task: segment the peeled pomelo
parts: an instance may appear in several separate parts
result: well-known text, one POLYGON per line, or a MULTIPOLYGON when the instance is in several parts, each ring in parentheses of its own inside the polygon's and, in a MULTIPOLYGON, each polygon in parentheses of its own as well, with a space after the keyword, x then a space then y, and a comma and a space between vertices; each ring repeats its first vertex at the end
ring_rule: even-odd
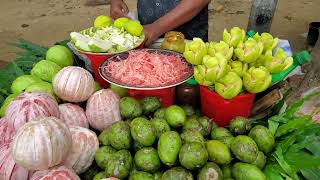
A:
POLYGON ((112 23, 112 19, 110 17, 102 15, 101 15, 97 17, 94 22, 94 27, 98 29, 102 29, 102 28, 110 26, 112 23))
POLYGON ((125 30, 129 33, 134 36, 141 36, 143 32, 143 27, 140 23, 139 21, 134 21, 130 20, 126 23, 125 28, 125 30))
POLYGON ((126 23, 127 23, 131 20, 125 17, 121 17, 117 19, 114 21, 114 27, 121 29, 121 28, 125 28, 126 23))
POLYGON ((71 52, 67 47, 60 45, 56 45, 50 48, 49 48, 46 54, 46 60, 47 60, 51 61, 55 63, 61 67, 72 66, 73 64, 73 56, 71 52))

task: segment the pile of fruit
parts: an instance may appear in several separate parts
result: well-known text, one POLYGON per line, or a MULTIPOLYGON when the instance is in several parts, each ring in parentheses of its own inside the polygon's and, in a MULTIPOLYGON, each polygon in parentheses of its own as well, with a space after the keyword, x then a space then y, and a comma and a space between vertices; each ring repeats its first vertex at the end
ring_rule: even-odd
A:
MULTIPOLYGON (((217 127, 215 120, 202 116, 189 105, 174 105, 161 109, 161 101, 156 97, 145 97, 139 100, 127 96, 127 90, 113 85, 108 89, 102 89, 95 82, 93 77, 87 70, 73 65, 74 61, 72 53, 66 47, 58 45, 48 49, 23 42, 20 46, 37 47, 32 50, 23 52, 18 59, 0 71, 0 95, 7 97, 1 104, 0 115, 0 180, 52 180, 56 179, 71 180, 95 180, 108 179, 153 180, 218 179, 252 180, 279 179, 305 179, 309 180, 320 179, 320 104, 320 89, 316 88, 296 101, 282 113, 274 116, 263 122, 252 122, 242 117, 234 118, 227 128, 217 127)), ((203 85, 210 86, 215 85, 215 90, 227 99, 237 94, 231 91, 242 89, 242 81, 247 92, 260 92, 270 85, 270 74, 279 72, 287 68, 291 63, 292 59, 283 54, 283 50, 274 48, 277 41, 267 34, 257 35, 243 43, 244 34, 242 30, 235 28, 230 33, 224 32, 224 42, 205 44, 201 39, 196 39, 186 45, 185 57, 195 65, 195 78, 203 85), (275 52, 273 56, 271 50, 275 52)), ((96 21, 96 27, 105 26, 102 22, 96 21)), ((120 27, 122 20, 114 25, 120 27)))
POLYGON ((224 30, 223 35, 223 40, 219 42, 212 42, 206 43, 198 38, 194 38, 192 42, 188 42, 185 47, 184 56, 188 62, 194 65, 194 76, 198 83, 205 86, 208 86, 220 95, 226 99, 231 99, 246 90, 251 93, 257 93, 265 91, 272 84, 272 74, 278 73, 286 69, 292 65, 293 61, 293 57, 288 57, 282 48, 276 48, 279 40, 268 33, 262 33, 260 36, 257 32, 253 37, 246 38, 246 34, 244 30, 234 26, 230 31, 224 30))
POLYGON ((44 92, 49 94, 54 95, 52 83, 53 79, 58 72, 64 67, 69 66, 73 64, 73 56, 70 50, 62 45, 57 45, 50 48, 49 49, 46 54, 45 60, 42 60, 34 64, 30 74, 23 75, 18 77, 12 82, 11 87, 11 92, 5 100, 2 105, 0 109, 0 117, 4 117, 6 109, 10 102, 23 92, 44 92))
POLYGON ((142 44, 144 40, 143 27, 139 21, 135 21, 124 17, 116 19, 113 23, 111 18, 107 16, 98 16, 94 22, 94 27, 89 28, 80 32, 73 32, 70 34, 73 45, 78 49, 83 51, 99 53, 114 53, 121 52, 133 49, 142 44))
POLYGON ((140 100, 127 96, 127 90, 112 85, 110 89, 95 90, 95 83, 91 74, 84 69, 74 66, 67 66, 72 64, 72 58, 67 54, 71 53, 58 45, 48 49, 46 60, 41 61, 32 68, 31 75, 18 77, 12 85, 12 91, 20 94, 15 97, 8 98, 2 106, 5 112, 3 117, 0 121, 0 151, 3 156, 0 157, 0 179, 8 179, 31 180, 60 178, 69 179, 100 179, 104 178, 123 179, 128 178, 133 180, 148 179, 234 179, 238 180, 286 178, 298 179, 302 177, 306 179, 317 179, 319 175, 320 157, 318 153, 320 124, 313 123, 319 121, 318 103, 320 95, 319 90, 299 100, 284 113, 273 117, 268 120, 268 124, 252 125, 247 119, 239 117, 232 120, 228 128, 217 127, 214 121, 198 114, 189 106, 181 106, 174 105, 167 108, 161 108, 160 99, 153 97, 146 97, 140 100), (31 92, 25 90, 34 83, 47 83, 53 88, 37 88, 31 92), (42 62, 48 62, 43 67, 42 62), (51 68, 52 62, 56 68, 51 68))
MULTIPOLYGON (((128 178, 133 180, 144 179, 190 179, 197 178, 201 180, 211 179, 226 179, 234 177, 236 179, 265 179, 265 176, 261 170, 264 166, 266 162, 266 154, 271 152, 275 142, 273 135, 265 126, 255 126, 252 130, 248 120, 240 117, 233 120, 230 125, 230 130, 218 126, 211 120, 206 117, 201 117, 196 115, 194 110, 189 106, 180 107, 175 105, 169 107, 165 109, 160 107, 160 101, 154 97, 147 97, 141 100, 140 102, 130 97, 123 97, 120 101, 120 112, 123 119, 129 119, 125 121, 117 121, 99 135, 99 140, 101 145, 96 154, 95 159, 98 166, 102 171, 95 175, 94 180, 97 180, 103 177, 116 177, 120 179, 128 178), (245 136, 246 132, 250 135, 245 136)), ((93 171, 88 171, 89 175, 93 171)))

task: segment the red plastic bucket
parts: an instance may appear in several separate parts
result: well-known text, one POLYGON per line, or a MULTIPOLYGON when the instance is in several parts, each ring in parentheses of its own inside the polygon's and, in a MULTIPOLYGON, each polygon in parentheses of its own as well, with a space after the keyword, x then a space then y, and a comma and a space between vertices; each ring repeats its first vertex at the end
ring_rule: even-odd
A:
POLYGON ((128 92, 129 96, 133 97, 137 99, 141 99, 147 96, 154 96, 160 98, 162 107, 166 107, 170 106, 174 104, 175 94, 175 87, 169 87, 171 88, 167 88, 156 90, 128 90, 128 92))
POLYGON ((109 83, 102 78, 99 73, 99 68, 101 63, 106 59, 112 56, 112 54, 109 55, 97 54, 90 53, 79 51, 79 53, 86 55, 90 61, 90 62, 95 79, 103 88, 107 88, 109 87, 109 83))
MULTIPOLYGON (((107 88, 109 87, 109 83, 103 79, 99 73, 99 68, 104 60, 105 60, 114 55, 118 53, 110 54, 112 53, 97 53, 87 52, 76 50, 81 54, 85 54, 90 61, 90 62, 95 79, 103 88, 107 88)), ((140 44, 137 48, 134 49, 140 49, 144 47, 144 44, 140 44)))
POLYGON ((218 125, 224 127, 228 125, 232 119, 238 116, 248 117, 255 98, 255 94, 249 93, 247 93, 241 94, 234 98, 229 100, 223 98, 223 97, 204 86, 200 86, 200 91, 201 105, 202 113, 206 116, 213 119, 218 125))

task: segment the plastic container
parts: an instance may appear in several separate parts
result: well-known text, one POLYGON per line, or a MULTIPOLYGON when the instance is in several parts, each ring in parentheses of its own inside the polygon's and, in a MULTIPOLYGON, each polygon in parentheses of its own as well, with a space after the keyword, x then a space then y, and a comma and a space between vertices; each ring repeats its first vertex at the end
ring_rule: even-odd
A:
POLYGON ((290 44, 288 40, 283 39, 279 39, 278 45, 277 46, 273 51, 274 54, 275 52, 278 48, 282 48, 287 56, 291 56, 293 55, 292 52, 290 44))
POLYGON ((99 68, 101 63, 106 59, 112 56, 113 54, 108 55, 98 54, 89 53, 85 52, 79 51, 80 54, 86 55, 90 62, 92 71, 93 71, 94 76, 96 81, 104 88, 105 88, 109 87, 109 83, 102 78, 99 73, 99 68))
POLYGON ((128 92, 129 96, 133 97, 137 99, 141 99, 148 96, 152 96, 160 98, 162 107, 166 107, 170 106, 174 104, 175 94, 175 87, 169 87, 171 88, 167 88, 156 90, 135 90, 129 89, 128 92))
POLYGON ((187 104, 192 106, 195 108, 199 106, 200 98, 200 89, 198 84, 194 78, 191 78, 186 82, 176 87, 176 102, 177 100, 178 104, 185 105, 187 104))
POLYGON ((234 98, 233 99, 227 100, 222 97, 218 94, 210 90, 206 87, 204 86, 200 86, 200 91, 201 107, 203 115, 213 119, 218 125, 224 127, 228 125, 232 119, 238 116, 248 117, 250 115, 250 111, 254 101, 255 95, 256 94, 247 93, 241 94, 234 98))
POLYGON ((310 54, 306 51, 301 51, 293 56, 294 61, 292 65, 288 68, 280 73, 272 74, 272 83, 274 84, 279 82, 283 80, 295 69, 299 66, 310 62, 311 60, 310 54))
MULTIPOLYGON (((110 84, 102 78, 100 74, 99 73, 99 68, 102 63, 105 60, 114 55, 118 53, 96 53, 81 51, 73 47, 73 46, 69 41, 68 45, 71 50, 82 60, 84 61, 86 65, 86 69, 94 74, 94 77, 97 82, 104 88, 108 88, 110 84)), ((144 44, 141 44, 141 45, 133 49, 140 49, 144 47, 144 44)))

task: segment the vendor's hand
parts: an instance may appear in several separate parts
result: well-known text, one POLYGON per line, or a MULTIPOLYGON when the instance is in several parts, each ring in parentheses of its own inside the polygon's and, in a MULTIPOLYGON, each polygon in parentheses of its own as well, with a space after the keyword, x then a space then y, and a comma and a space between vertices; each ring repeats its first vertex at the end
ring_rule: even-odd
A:
POLYGON ((113 19, 116 19, 121 17, 125 17, 129 12, 129 10, 126 4, 123 0, 111 0, 110 14, 113 19))
POLYGON ((156 24, 147 24, 149 25, 144 25, 145 42, 145 46, 147 47, 153 44, 153 42, 159 38, 162 34, 159 27, 158 28, 156 24))

